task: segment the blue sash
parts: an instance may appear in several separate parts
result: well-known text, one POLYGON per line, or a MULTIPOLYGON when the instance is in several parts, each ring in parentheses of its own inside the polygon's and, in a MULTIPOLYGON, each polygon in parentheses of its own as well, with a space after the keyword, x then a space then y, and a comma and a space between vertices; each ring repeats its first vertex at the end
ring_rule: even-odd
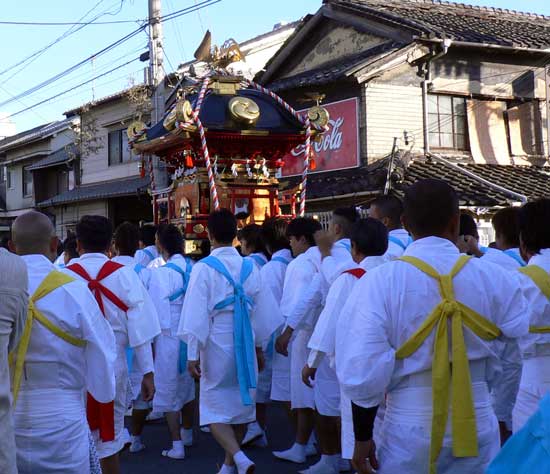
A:
POLYGON ((519 253, 512 249, 509 249, 502 252, 515 260, 515 261, 519 263, 521 267, 525 267, 526 266, 526 262, 522 259, 519 253))
POLYGON ((248 257, 253 259, 260 268, 264 266, 267 262, 267 261, 263 259, 260 255, 254 254, 250 255, 248 257))
POLYGON ((393 243, 397 245, 403 249, 405 251, 410 243, 410 238, 409 236, 409 241, 407 244, 403 243, 400 239, 394 236, 389 235, 388 237, 388 241, 393 243))
POLYGON ((342 241, 338 241, 335 245, 338 245, 342 247, 348 251, 349 252, 351 252, 351 243, 346 242, 342 241))
POLYGON ((234 306, 234 346, 237 375, 242 402, 245 406, 249 406, 253 404, 249 391, 256 388, 255 355, 254 338, 250 318, 249 309, 253 303, 251 299, 245 294, 243 286, 244 283, 253 271, 253 264, 250 259, 244 258, 242 264, 239 282, 236 283, 222 262, 217 258, 211 255, 200 261, 223 275, 234 289, 234 294, 221 301, 215 305, 215 309, 220 310, 232 305, 234 306))
MULTIPOLYGON (((134 349, 128 346, 126 349, 126 356, 128 369, 128 373, 132 371, 133 363, 134 349)), ((136 274, 139 275, 143 269, 147 268, 146 267, 138 263, 133 268, 136 274)))
POLYGON ((270 260, 273 262, 277 262, 281 263, 285 265, 288 265, 290 262, 291 261, 284 258, 285 257, 278 256, 276 257, 274 257, 270 260))
MULTIPOLYGON (((274 353, 275 338, 275 333, 274 333, 271 338, 267 348, 266 353, 268 355, 270 355, 274 353)), ((272 262, 277 262, 281 263, 286 266, 290 263, 290 260, 288 260, 281 256, 276 256, 271 259, 272 262)))
POLYGON ((155 259, 155 257, 153 253, 149 250, 145 248, 141 250, 149 257, 151 261, 155 259))
MULTIPOLYGON (((186 269, 185 271, 175 264, 171 262, 166 263, 164 267, 170 268, 178 273, 182 276, 183 286, 168 298, 171 303, 180 297, 185 295, 188 287, 192 267, 190 258, 185 257, 186 265, 186 269)), ((185 373, 187 365, 187 344, 180 340, 178 363, 178 369, 181 374, 185 373)))

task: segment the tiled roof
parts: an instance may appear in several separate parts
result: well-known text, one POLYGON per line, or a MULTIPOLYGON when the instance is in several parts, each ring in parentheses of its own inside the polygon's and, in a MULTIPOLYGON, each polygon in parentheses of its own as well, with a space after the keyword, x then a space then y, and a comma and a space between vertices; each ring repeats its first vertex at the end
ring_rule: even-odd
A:
POLYGON ((0 141, 0 153, 25 144, 51 136, 70 127, 73 123, 75 119, 66 119, 64 120, 47 123, 34 128, 6 138, 0 141))
POLYGON ((270 89, 276 91, 280 90, 328 83, 340 78, 361 64, 369 60, 374 61, 386 54, 397 48, 397 44, 390 42, 386 42, 368 49, 360 53, 327 63, 318 68, 306 71, 302 73, 289 77, 280 79, 269 84, 270 89))
POLYGON ((149 185, 150 181, 148 177, 143 178, 139 177, 89 185, 81 186, 65 192, 45 201, 39 203, 38 207, 45 207, 81 201, 86 201, 116 197, 126 196, 134 194, 144 193, 149 185))
POLYGON ((417 31, 418 35, 441 38, 446 37, 459 41, 509 46, 516 46, 543 49, 550 48, 550 16, 526 13, 505 9, 473 6, 464 4, 437 0, 324 0, 327 4, 355 10, 357 13, 377 17, 380 21, 404 26, 417 31))
POLYGON ((144 87, 143 83, 138 85, 132 86, 112 94, 89 102, 64 112, 64 116, 71 117, 75 115, 79 115, 84 109, 87 109, 112 102, 121 99, 134 89, 144 87))
MULTIPOLYGON (((513 202, 519 202, 517 198, 504 191, 500 191, 469 176, 458 169, 440 162, 424 160, 415 160, 402 170, 398 168, 392 177, 393 184, 392 189, 401 196, 405 188, 419 180, 429 178, 444 179, 459 193, 460 205, 482 207, 506 206, 513 202)), ((383 191, 386 179, 387 165, 385 161, 374 166, 316 174, 312 174, 308 177, 307 192, 308 199, 331 198, 358 193, 383 191)), ((515 193, 526 195, 530 199, 550 196, 550 169, 528 166, 514 166, 471 164, 461 164, 459 167, 472 172, 479 177, 515 193)), ((288 178, 289 185, 298 185, 299 178, 288 178)))
POLYGON ((44 158, 36 162, 32 165, 27 168, 29 170, 34 170, 46 168, 54 166, 60 165, 67 162, 72 161, 78 152, 77 148, 73 143, 48 155, 44 158))

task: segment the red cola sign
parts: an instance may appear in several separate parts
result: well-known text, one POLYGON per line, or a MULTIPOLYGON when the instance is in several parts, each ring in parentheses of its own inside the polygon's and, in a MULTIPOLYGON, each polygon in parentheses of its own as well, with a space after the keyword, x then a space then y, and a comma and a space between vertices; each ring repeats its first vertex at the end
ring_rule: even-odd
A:
MULTIPOLYGON (((314 158, 316 165, 316 169, 309 172, 321 172, 355 167, 359 165, 358 102, 356 98, 352 98, 323 105, 330 113, 329 130, 323 134, 320 140, 313 142, 314 158)), ((285 164, 282 170, 282 176, 298 175, 302 173, 303 161, 306 146, 300 145, 295 148, 284 158, 285 164)))

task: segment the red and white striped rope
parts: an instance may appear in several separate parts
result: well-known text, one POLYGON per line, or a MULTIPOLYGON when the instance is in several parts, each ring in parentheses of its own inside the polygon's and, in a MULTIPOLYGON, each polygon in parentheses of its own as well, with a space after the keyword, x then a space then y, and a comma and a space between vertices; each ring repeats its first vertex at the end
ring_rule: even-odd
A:
POLYGON ((156 187, 154 172, 153 161, 151 154, 148 157, 148 161, 150 180, 150 186, 152 191, 155 191, 156 187))
POLYGON ((309 117, 306 117, 305 123, 306 127, 305 154, 303 163, 302 178, 301 185, 300 206, 299 213, 300 217, 304 217, 305 213, 305 209, 307 188, 307 177, 309 166, 309 160, 311 152, 311 125, 309 117))

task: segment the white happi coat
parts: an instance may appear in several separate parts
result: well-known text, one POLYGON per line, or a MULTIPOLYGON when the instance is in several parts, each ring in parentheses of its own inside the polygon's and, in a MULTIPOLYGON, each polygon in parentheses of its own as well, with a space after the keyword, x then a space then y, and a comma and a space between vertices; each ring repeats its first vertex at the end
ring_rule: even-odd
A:
POLYGON ((28 294, 27 290, 28 282, 26 267, 22 259, 0 247, 0 308, 0 439, 0 472, 7 474, 17 474, 16 459, 16 450, 14 436, 10 390, 10 377, 8 365, 8 353, 16 346, 24 326, 27 316, 28 294))
MULTIPOLYGON (((145 288, 134 270, 128 267, 123 267, 104 279, 101 283, 116 295, 130 309, 125 313, 104 296, 102 298, 105 310, 105 317, 112 327, 115 336, 117 357, 115 366, 116 392, 114 404, 115 440, 104 443, 100 438, 97 430, 91 432, 95 439, 99 457, 103 458, 113 455, 122 449, 123 445, 124 416, 127 408, 128 396, 128 371, 126 355, 126 348, 129 346, 133 348, 139 366, 143 374, 154 371, 151 342, 161 332, 155 309, 145 288)), ((80 264, 87 272, 91 278, 95 278, 102 267, 109 259, 103 254, 99 253, 86 253, 74 262, 80 264)), ((80 276, 68 269, 63 269, 66 273, 83 281, 80 276)))
MULTIPOLYGON (((256 403, 268 403, 270 400, 271 387, 273 355, 273 346, 271 339, 263 349, 264 357, 264 367, 262 371, 258 373, 256 396, 256 403)), ((262 269, 266 266, 269 261, 265 254, 258 252, 257 253, 253 253, 248 256, 252 261, 257 270, 260 272, 260 277, 262 282, 261 285, 265 285, 264 280, 265 276, 262 276, 262 269)))
POLYGON ((331 255, 323 258, 321 265, 321 271, 328 286, 332 285, 336 279, 340 276, 343 271, 354 267, 354 263, 351 254, 351 243, 350 239, 347 238, 341 239, 335 242, 331 250, 331 255))
MULTIPOLYGON (((336 349, 336 331, 341 317, 345 318, 349 299, 352 291, 359 279, 350 273, 341 273, 330 287, 323 310, 320 315, 308 345, 311 350, 307 366, 318 369, 315 379, 315 389, 319 382, 323 383, 325 378, 327 387, 324 391, 315 392, 316 407, 321 415, 341 416, 342 458, 351 459, 353 455, 354 444, 353 425, 350 399, 341 392, 337 378, 331 390, 330 384, 336 376, 334 369, 334 361, 336 349), (334 391, 341 396, 337 399, 340 403, 337 412, 330 408, 330 401, 322 401, 328 397, 334 398, 334 391), (324 374, 329 373, 329 378, 324 374), (330 373, 326 368, 330 368, 330 373)), ((380 264, 379 260, 366 258, 358 264, 353 267, 369 271, 380 264)))
POLYGON ((158 250, 155 245, 146 246, 145 249, 138 249, 135 254, 134 257, 136 263, 141 265, 145 267, 149 266, 155 260, 160 257, 158 250))
MULTIPOLYGON (((280 308, 285 277, 288 265, 272 260, 277 257, 282 258, 290 262, 292 261, 292 255, 290 250, 286 249, 282 249, 274 253, 270 262, 262 267, 261 274, 262 284, 267 286, 271 291, 278 308, 280 308)), ((290 402, 290 358, 277 353, 272 347, 272 372, 270 400, 290 402)), ((279 332, 275 334, 278 336, 279 332)))
POLYGON ((304 384, 301 376, 302 370, 306 363, 309 353, 307 345, 317 319, 322 309, 322 301, 323 289, 326 285, 324 278, 320 272, 321 256, 317 247, 311 247, 305 252, 296 257, 289 265, 287 269, 281 302, 281 310, 287 326, 294 329, 288 352, 290 360, 290 399, 292 408, 315 408, 314 393, 312 389, 304 384))
MULTIPOLYGON (((25 359, 24 373, 14 416, 19 474, 52 473, 80 474, 89 472, 89 441, 85 407, 85 394, 87 390, 97 400, 105 403, 113 400, 115 395, 115 337, 87 286, 76 280, 53 291, 37 301, 36 307, 46 318, 69 334, 86 342, 86 347, 78 347, 64 341, 36 320, 33 324, 30 343, 25 359)), ((27 265, 29 280, 29 291, 32 295, 49 273, 57 269, 44 255, 27 255, 22 257, 27 265)))
MULTIPOLYGON (((518 341, 523 362, 523 366, 519 390, 513 412, 513 431, 516 432, 522 428, 530 416, 538 410, 540 400, 550 389, 550 333, 530 333, 518 341)), ((530 278, 518 272, 521 287, 527 300, 529 312, 527 314, 530 327, 550 326, 550 302, 530 278)), ((535 265, 550 273, 550 249, 543 249, 529 260, 528 265, 535 265)))
MULTIPOLYGON (((141 384, 144 372, 140 366, 134 351, 132 351, 132 356, 131 367, 129 367, 128 375, 129 383, 129 394, 128 398, 131 402, 137 400, 141 392, 141 384)), ((134 257, 126 256, 116 256, 111 259, 112 261, 128 267, 135 271, 145 288, 148 289, 151 277, 151 269, 141 266, 136 261, 134 257)), ((151 311, 148 311, 149 316, 158 318, 158 313, 151 311)), ((73 262, 71 261, 69 265, 73 262)))
MULTIPOLYGON (((234 293, 234 289, 222 274, 205 264, 198 262, 193 269, 184 302, 178 336, 188 344, 188 360, 198 360, 200 351, 201 370, 200 393, 200 425, 215 423, 236 424, 250 423, 255 420, 255 405, 246 406, 242 403, 237 376, 234 348, 234 309, 232 305, 219 310, 213 308, 220 302, 234 293)), ((269 289, 261 286, 258 269, 254 269, 243 285, 244 291, 254 302, 250 315, 256 346, 265 347, 272 334, 283 324, 282 317, 277 314, 277 305, 269 289)), ((233 247, 222 247, 213 250, 211 254, 223 263, 235 282, 239 282, 243 259, 233 247)), ((251 394, 254 401, 256 394, 251 394)))
MULTIPOLYGON (((492 392, 494 409, 498 420, 505 423, 507 428, 512 431, 512 412, 515 404, 521 378, 522 364, 518 341, 516 340, 510 340, 506 344, 501 356, 502 372, 494 384, 492 392)), ((497 249, 487 248, 484 254, 480 259, 481 262, 491 262, 510 272, 515 276, 519 278, 519 274, 517 271, 521 266, 519 249, 509 249, 515 254, 515 258, 507 253, 497 249)))
MULTIPOLYGON (((389 232, 388 248, 386 252, 383 257, 385 261, 392 261, 398 258, 404 254, 406 248, 411 242, 411 237, 405 229, 395 229, 389 232), (402 246, 393 241, 393 239, 396 239, 402 243, 402 246)), ((372 258, 377 258, 375 257, 369 257, 372 258)))
MULTIPOLYGON (((153 403, 154 412, 172 412, 179 411, 186 404, 195 399, 195 384, 186 367, 179 368, 180 340, 177 336, 177 331, 179 326, 184 298, 183 294, 173 301, 168 299, 183 287, 183 280, 181 275, 173 269, 164 266, 152 270, 152 274, 149 289, 150 295, 160 317, 161 333, 155 340, 155 381, 156 391, 153 403)), ((187 262, 181 254, 176 254, 167 261, 177 266, 186 272, 187 262)))
MULTIPOLYGON (((354 303, 348 317, 339 319, 336 342, 336 364, 338 377, 345 394, 358 405, 368 407, 379 405, 387 392, 385 417, 378 444, 379 474, 426 474, 429 469, 429 450, 431 434, 432 403, 431 370, 435 329, 415 353, 405 359, 396 359, 395 353, 415 332, 441 299, 437 282, 408 263, 396 261, 372 270, 357 283, 350 298, 354 303)), ((482 474, 500 448, 498 424, 492 407, 488 389, 500 367, 499 354, 503 346, 502 337, 492 341, 482 340, 465 328, 464 337, 471 370, 472 388, 478 434, 479 456, 475 458, 453 458, 449 422, 437 464, 437 474, 482 474)), ((505 337, 516 338, 525 335, 528 329, 528 322, 525 317, 525 300, 513 276, 496 266, 473 258, 453 280, 454 294, 458 300, 498 326, 505 337)), ((404 254, 419 258, 432 266, 441 274, 448 274, 459 258, 459 251, 450 241, 436 237, 429 237, 413 242, 404 254)))

